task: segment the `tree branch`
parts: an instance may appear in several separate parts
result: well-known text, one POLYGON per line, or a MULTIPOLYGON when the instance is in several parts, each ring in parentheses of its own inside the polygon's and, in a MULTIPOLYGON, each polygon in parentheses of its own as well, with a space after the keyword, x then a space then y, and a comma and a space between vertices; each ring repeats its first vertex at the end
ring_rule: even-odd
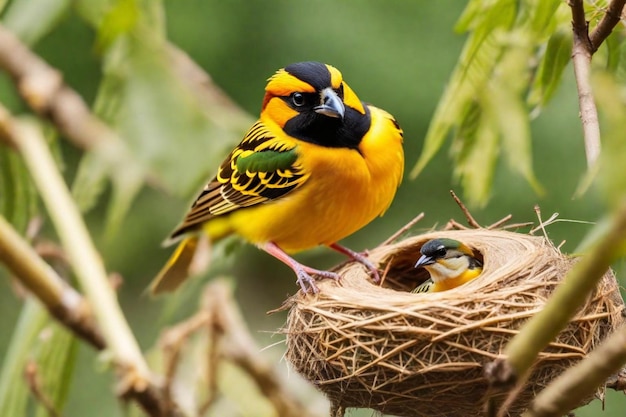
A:
POLYGON ((10 225, 4 218, 0 216, 0 259, 20 282, 44 304, 52 316, 56 318, 73 332, 99 350, 105 348, 105 343, 99 330, 96 326, 90 309, 83 297, 58 276, 52 268, 38 256, 35 252, 10 225))
POLYGON ((590 76, 591 68, 591 58, 594 50, 588 35, 588 25, 585 19, 583 0, 569 0, 568 3, 572 10, 573 44, 572 57, 578 93, 580 113, 580 117, 582 122, 587 163, 589 168, 594 165, 600 153, 601 147, 599 122, 597 110, 592 92, 590 76))
POLYGON ((79 148, 98 152, 111 167, 128 166, 137 166, 125 144, 114 131, 92 114, 80 95, 64 83, 61 73, 49 65, 34 53, 8 30, 0 24, 0 68, 6 71, 14 81, 20 94, 29 107, 40 116, 49 119, 66 138, 79 148))
POLYGON ((491 385, 495 388, 507 388, 524 379, 534 362, 539 352, 544 349, 569 322, 588 295, 605 273, 614 259, 619 255, 620 248, 626 241, 626 200, 615 214, 608 230, 597 242, 588 253, 572 268, 563 281, 554 292, 542 311, 533 317, 521 328, 519 333, 509 342, 505 349, 502 357, 485 367, 485 374, 491 385))
MULTIPOLYGON (((57 168, 42 133, 37 125, 33 122, 14 119, 4 107, 0 106, 0 134, 5 135, 5 139, 16 147, 22 156, 52 220, 72 268, 87 296, 103 335, 106 346, 111 351, 119 376, 120 396, 135 399, 150 416, 165 416, 164 407, 157 388, 151 380, 150 372, 137 343, 122 312, 108 278, 100 257, 91 240, 85 225, 57 168)), ((53 286, 48 278, 48 286, 43 294, 49 303, 61 297, 61 288, 53 286)), ((13 263, 17 267, 27 268, 19 263, 13 263)), ((50 274, 42 268, 41 274, 50 274)), ((32 281, 33 286, 41 281, 32 281)))
POLYGON ((258 354, 260 350, 255 341, 250 335, 245 323, 235 305, 229 287, 223 282, 218 281, 208 286, 205 293, 204 304, 213 311, 215 318, 215 323, 223 333, 221 355, 235 363, 250 375, 256 383, 260 390, 274 406, 278 415, 282 417, 310 417, 310 414, 302 404, 290 394, 290 389, 269 364, 258 354))
POLYGON ((611 34, 613 29, 620 22, 626 0, 612 0, 602 18, 589 37, 591 45, 591 52, 595 53, 604 40, 611 34))
POLYGON ((575 366, 568 369, 537 395, 529 409, 522 417, 556 417, 564 415, 577 406, 581 398, 586 398, 593 395, 599 387, 626 363, 626 325, 623 325, 583 360, 575 366))

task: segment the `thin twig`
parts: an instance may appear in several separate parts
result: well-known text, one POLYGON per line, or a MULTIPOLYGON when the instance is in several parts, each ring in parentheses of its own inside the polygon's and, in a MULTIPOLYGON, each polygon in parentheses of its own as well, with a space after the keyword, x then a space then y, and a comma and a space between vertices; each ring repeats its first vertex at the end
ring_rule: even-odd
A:
POLYGON ((443 230, 447 231, 448 230, 468 230, 469 228, 461 224, 455 220, 454 219, 450 219, 447 224, 443 227, 443 230))
POLYGON ((467 220, 468 224, 472 227, 478 229, 482 228, 482 226, 476 221, 462 201, 460 199, 453 190, 450 190, 450 193, 453 198, 457 204, 458 204, 467 220))
POLYGON ((183 51, 173 44, 168 44, 166 49, 171 61, 179 79, 186 84, 189 90, 201 103, 201 108, 209 119, 218 126, 231 131, 240 130, 243 132, 254 122, 254 118, 250 114, 246 112, 226 94, 196 62, 191 59, 185 51, 183 51))
POLYGON ((202 416, 206 414, 217 398, 218 386, 218 382, 217 378, 218 374, 218 368, 220 357, 219 347, 223 333, 220 329, 217 328, 215 321, 215 315, 213 314, 210 321, 207 326, 208 337, 207 350, 207 361, 205 370, 206 374, 205 378, 207 387, 206 398, 204 402, 198 407, 198 415, 202 416))
POLYGON ((211 316, 208 312, 203 310, 181 323, 167 330, 162 334, 159 344, 164 352, 165 370, 165 380, 162 391, 165 397, 166 408, 173 408, 175 403, 173 400, 172 390, 173 384, 181 357, 182 348, 194 332, 206 325, 211 320, 211 316))
POLYGON ((113 131, 90 112, 88 107, 79 95, 64 83, 61 73, 46 63, 4 27, 0 24, 0 68, 6 71, 13 79, 21 96, 30 107, 39 115, 52 121, 62 134, 80 149, 99 151, 101 155, 111 166, 136 165, 124 143, 113 131))
POLYGON ((488 226, 487 225, 487 229, 494 229, 498 228, 513 218, 512 214, 508 214, 508 215, 504 217, 500 220, 488 226))
POLYGON ((600 132, 597 109, 594 100, 591 84, 591 59, 594 49, 588 35, 588 25, 585 19, 583 0, 569 0, 568 3, 572 11, 573 43, 572 57, 578 94, 581 121, 582 121, 587 164, 589 168, 595 165, 601 149, 600 132))
POLYGON ((50 313, 54 317, 78 336, 99 350, 104 349, 105 343, 85 299, 60 277, 56 273, 27 243, 1 215, 0 218, 0 260, 25 287, 43 303, 50 313))
POLYGON ((24 374, 27 384, 31 393, 38 403, 44 407, 50 417, 61 417, 61 414, 56 410, 52 401, 43 391, 38 376, 38 371, 37 364, 32 360, 27 362, 25 367, 24 374))
POLYGON ((613 29, 620 21, 626 0, 612 0, 606 10, 601 20, 589 36, 592 49, 591 52, 595 53, 605 39, 611 34, 613 29))
POLYGON ((291 395, 289 387, 259 353, 260 349, 250 334, 232 298, 231 291, 224 282, 216 281, 208 286, 205 295, 205 304, 213 309, 216 318, 216 322, 224 332, 221 353, 223 357, 230 360, 247 372, 256 383, 259 389, 275 407, 277 414, 282 417, 310 417, 311 415, 300 401, 291 395))
POLYGON ((559 215, 559 213, 554 213, 544 222, 541 215, 541 210, 539 205, 535 205, 534 210, 537 216, 539 224, 528 232, 532 235, 539 230, 541 230, 545 238, 549 240, 547 232, 544 227, 553 223, 559 215))
POLYGON ((424 212, 422 212, 419 214, 410 221, 389 237, 378 246, 385 246, 390 244, 400 237, 403 234, 409 230, 417 223, 422 220, 425 216, 424 212))
POLYGON ((524 227, 532 226, 535 223, 533 222, 522 222, 518 223, 514 223, 502 226, 501 230, 505 230, 518 229, 524 227))

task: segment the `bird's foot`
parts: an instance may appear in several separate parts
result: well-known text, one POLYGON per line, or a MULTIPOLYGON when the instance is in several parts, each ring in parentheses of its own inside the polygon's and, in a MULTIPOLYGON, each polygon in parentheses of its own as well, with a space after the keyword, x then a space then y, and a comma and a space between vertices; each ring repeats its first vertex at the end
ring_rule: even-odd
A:
POLYGON ((372 279, 376 284, 380 283, 380 276, 377 267, 368 259, 366 254, 357 252, 336 243, 332 243, 329 247, 345 255, 362 264, 370 271, 372 279))
POLYGON ((340 276, 336 273, 328 271, 314 269, 303 265, 298 263, 297 265, 292 265, 292 269, 296 272, 297 278, 297 282, 300 286, 304 293, 308 293, 310 288, 312 293, 316 294, 319 293, 319 289, 315 283, 315 278, 311 275, 315 275, 324 278, 333 279, 338 282, 340 281, 340 276))
POLYGON ((319 293, 319 289, 315 283, 315 280, 312 275, 315 275, 320 277, 333 279, 338 282, 340 281, 340 277, 337 273, 328 271, 320 270, 305 266, 286 254, 282 249, 272 242, 269 242, 260 247, 261 248, 287 265, 296 273, 298 283, 304 293, 319 293))

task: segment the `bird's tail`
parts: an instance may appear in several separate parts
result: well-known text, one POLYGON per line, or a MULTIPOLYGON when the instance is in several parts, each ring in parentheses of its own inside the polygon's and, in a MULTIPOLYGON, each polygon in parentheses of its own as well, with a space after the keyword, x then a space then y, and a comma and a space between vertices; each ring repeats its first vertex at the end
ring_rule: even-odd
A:
POLYGON ((185 280, 189 276, 197 274, 205 270, 209 263, 209 238, 204 234, 201 233, 184 238, 180 243, 167 262, 156 277, 149 286, 149 290, 152 295, 156 295, 176 290, 185 280))

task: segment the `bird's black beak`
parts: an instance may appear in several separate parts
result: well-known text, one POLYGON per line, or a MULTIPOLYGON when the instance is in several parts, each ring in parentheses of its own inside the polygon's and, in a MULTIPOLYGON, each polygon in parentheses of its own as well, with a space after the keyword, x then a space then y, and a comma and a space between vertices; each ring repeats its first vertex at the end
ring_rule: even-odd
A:
POLYGON ((432 257, 430 256, 422 255, 419 259, 415 265, 415 268, 423 267, 425 266, 434 264, 437 261, 432 257))
POLYGON ((337 94, 332 88, 328 87, 321 91, 320 96, 321 100, 321 104, 313 109, 319 114, 321 114, 330 117, 343 119, 345 112, 345 107, 341 99, 337 94))

